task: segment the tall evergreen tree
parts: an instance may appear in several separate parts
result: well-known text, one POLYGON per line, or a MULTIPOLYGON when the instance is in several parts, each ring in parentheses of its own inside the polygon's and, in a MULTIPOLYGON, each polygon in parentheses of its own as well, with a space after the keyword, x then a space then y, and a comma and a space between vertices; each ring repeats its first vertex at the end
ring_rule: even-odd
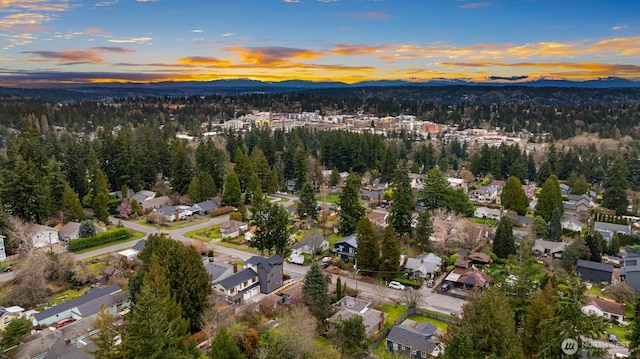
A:
POLYGON ((412 228, 412 218, 413 196, 411 191, 411 187, 408 175, 407 169, 403 161, 397 168, 394 175, 393 186, 393 196, 392 194, 393 203, 390 210, 389 222, 393 227, 396 233, 402 236, 411 234, 412 228))
POLYGON ((347 178, 345 185, 340 193, 340 207, 338 212, 340 216, 339 231, 342 235, 347 235, 354 232, 359 219, 364 216, 364 208, 359 202, 359 197, 361 182, 360 177, 352 171, 347 178))
POLYGON ((556 207, 553 208, 551 218, 548 225, 548 229, 547 233, 548 237, 548 240, 552 241, 557 242, 561 241, 562 232, 561 217, 559 209, 556 207))
POLYGON ((295 150, 294 157, 294 178, 296 182, 294 188, 295 192, 301 190, 304 183, 308 182, 308 166, 307 155, 302 146, 300 146, 295 150))
POLYGON ((81 202, 71 187, 68 184, 63 191, 62 207, 68 214, 68 219, 72 221, 84 219, 84 214, 81 202))
POLYGON ((595 262, 602 262, 602 254, 603 250, 602 245, 603 240, 602 235, 598 232, 590 233, 585 236, 585 242, 590 251, 591 255, 589 260, 595 262))
POLYGON ((493 242, 493 251, 497 256, 499 258, 506 258, 510 255, 516 253, 515 246, 515 238, 513 233, 513 229, 511 221, 508 216, 502 216, 496 230, 493 242))
POLYGON ((272 184, 271 169, 268 161, 263 152, 259 147, 255 147, 251 154, 251 164, 258 177, 260 180, 262 186, 262 190, 266 193, 271 193, 272 184))
POLYGON ((621 156, 617 156, 613 164, 607 172, 604 184, 605 191, 603 195, 602 204, 605 207, 616 211, 617 216, 626 214, 629 203, 626 192, 629 187, 627 177, 629 174, 629 170, 627 164, 621 156))
POLYGON ((310 183, 305 182, 302 189, 299 199, 298 208, 298 214, 300 218, 304 220, 308 219, 315 220, 318 215, 318 209, 314 191, 310 183))
POLYGON ((195 154, 195 159, 198 170, 208 173, 213 179, 217 188, 219 189, 223 187, 226 170, 226 166, 228 161, 228 157, 225 150, 217 147, 210 137, 207 137, 207 139, 198 143, 195 154))
POLYGON ((202 264, 200 255, 193 246, 187 245, 165 236, 150 235, 145 243, 145 247, 138 257, 143 263, 142 267, 137 271, 135 278, 131 280, 130 287, 131 296, 136 302, 138 293, 142 291, 140 284, 147 273, 152 270, 150 258, 155 256, 160 266, 164 268, 173 300, 181 307, 181 314, 187 322, 188 327, 192 330, 198 329, 200 322, 200 316, 208 304, 207 298, 211 292, 210 278, 202 264))
POLYGON ((252 168, 252 164, 250 158, 238 147, 235 152, 235 164, 232 171, 236 172, 240 185, 241 191, 245 191, 248 185, 251 180, 251 176, 256 172, 252 168))
POLYGON ((394 278, 399 273, 400 261, 400 246, 393 227, 389 225, 385 227, 382 238, 380 247, 381 251, 380 270, 382 276, 387 279, 394 278))
POLYGON ((323 273, 318 264, 314 262, 306 273, 302 290, 303 301, 308 307, 313 315, 320 321, 325 320, 329 315, 330 301, 328 284, 323 273))
POLYGON ((58 211, 63 209, 63 198, 65 189, 68 185, 66 181, 65 176, 61 169, 60 163, 53 159, 51 159, 48 163, 45 169, 48 196, 49 202, 48 206, 50 210, 50 214, 54 214, 58 211))
POLYGON ((539 195, 535 213, 536 216, 539 215, 543 217, 546 221, 550 221, 554 207, 558 209, 561 216, 563 213, 564 209, 560 187, 558 179, 555 175, 551 175, 545 182, 539 195))
POLYGON ((336 186, 339 184, 340 178, 340 173, 336 167, 333 167, 332 172, 331 170, 330 178, 329 182, 331 186, 336 186))
POLYGON ((640 357, 640 294, 636 294, 635 298, 634 313, 633 319, 630 328, 627 332, 629 336, 630 343, 629 344, 630 353, 632 358, 636 358, 640 357))
POLYGON ((433 210, 445 207, 445 202, 444 202, 446 193, 450 190, 449 184, 441 172, 438 168, 433 168, 427 172, 424 181, 424 185, 418 196, 418 201, 422 202, 425 208, 429 210, 433 210))
POLYGON ((542 334, 542 327, 545 321, 553 317, 554 293, 554 289, 549 281, 543 289, 538 289, 531 298, 531 302, 527 308, 527 314, 524 323, 522 333, 523 350, 528 358, 537 358, 537 355, 544 341, 542 334))
POLYGON ((226 329, 222 329, 214 338, 211 343, 211 350, 208 356, 213 359, 245 359, 246 357, 242 352, 240 348, 232 336, 228 333, 226 329))
POLYGON ((173 191, 179 194, 186 194, 189 185, 193 176, 193 164, 186 147, 181 140, 176 139, 172 144, 170 161, 171 165, 171 187, 173 191))
POLYGON ((91 205, 94 211, 94 214, 97 219, 104 223, 109 223, 108 215, 109 216, 108 208, 109 194, 109 190, 106 178, 102 171, 98 168, 94 168, 92 175, 92 183, 91 192, 92 196, 91 201, 91 205))
POLYGON ((586 348, 589 357, 592 357, 603 354, 603 350, 594 346, 585 346, 583 338, 596 338, 600 336, 604 329, 604 325, 602 318, 584 313, 582 310, 586 288, 577 277, 569 277, 566 285, 559 288, 560 290, 556 297, 553 309, 553 317, 547 320, 542 323, 542 344, 540 347, 539 358, 543 359, 560 358, 564 356, 562 344, 564 340, 572 339, 578 342, 577 348, 586 348))
POLYGON ((232 206, 237 208, 241 206, 242 200, 242 196, 240 188, 240 183, 236 174, 233 170, 227 175, 225 182, 223 197, 224 204, 228 206, 232 206))
POLYGON ((431 248, 431 242, 430 238, 433 233, 433 225, 431 217, 430 211, 424 211, 419 214, 417 220, 417 225, 415 229, 415 233, 412 239, 413 244, 422 252, 428 252, 431 248))
POLYGON ((201 171, 192 178, 187 190, 187 194, 192 201, 196 202, 200 202, 211 199, 216 195, 217 191, 214 179, 213 179, 209 173, 201 171))
POLYGON ((143 275, 142 284, 132 307, 132 315, 127 324, 127 330, 123 342, 123 348, 128 358, 193 358, 193 349, 185 345, 188 334, 189 323, 182 315, 181 307, 172 296, 166 270, 159 262, 157 256, 153 255, 148 260, 149 270, 143 275))
POLYGON ((269 255, 273 252, 284 258, 288 256, 290 251, 288 223, 288 214, 285 208, 280 205, 271 203, 266 203, 261 210, 254 213, 253 219, 253 223, 258 228, 250 244, 262 252, 267 251, 269 255))
POLYGON ((380 246, 379 241, 373 226, 367 217, 363 217, 358 221, 356 230, 358 249, 359 249, 356 254, 357 263, 357 267, 364 272, 373 273, 377 272, 379 270, 380 262, 380 246))
POLYGON ((510 176, 507 180, 503 189, 502 193, 500 197, 501 203, 505 209, 510 209, 516 211, 520 215, 525 215, 529 204, 529 202, 523 189, 522 184, 519 178, 514 176, 510 176))
POLYGON ((521 343, 517 335, 514 320, 514 313, 510 306, 509 301, 504 291, 496 287, 492 287, 481 292, 463 306, 463 314, 458 325, 452 328, 453 335, 455 336, 461 333, 467 336, 473 344, 474 358, 523 358, 521 343))
POLYGON ((547 222, 541 217, 543 216, 537 215, 534 219, 532 226, 532 231, 534 235, 538 238, 544 239, 548 238, 548 226, 547 222))
POLYGON ((32 160, 26 160, 19 154, 10 160, 7 168, 3 169, 1 173, 1 197, 9 213, 31 222, 42 223, 49 213, 48 199, 49 195, 47 187, 42 184, 41 172, 32 160))
POLYGON ((446 351, 438 358, 445 359, 460 359, 458 358, 475 359, 476 355, 474 348, 473 342, 469 336, 462 332, 459 332, 452 335, 446 342, 446 351))

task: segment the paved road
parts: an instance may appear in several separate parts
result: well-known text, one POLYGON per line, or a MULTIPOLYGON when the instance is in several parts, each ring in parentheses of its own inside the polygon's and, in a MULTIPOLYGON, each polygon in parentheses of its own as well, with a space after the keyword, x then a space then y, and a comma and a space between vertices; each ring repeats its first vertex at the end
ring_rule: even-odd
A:
MULTIPOLYGON (((395 290, 387 287, 356 280, 353 276, 341 276, 341 280, 351 288, 357 288, 360 293, 373 299, 397 302, 402 302, 402 291, 395 290)), ((430 289, 419 292, 423 295, 425 308, 446 313, 459 313, 464 302, 462 300, 434 293, 430 289)), ((187 232, 227 222, 230 216, 225 215, 209 219, 208 221, 199 223, 179 229, 161 231, 174 239, 188 244, 203 243, 203 242, 184 237, 187 232)), ((118 252, 133 246, 138 241, 134 240, 75 255, 77 259, 81 260, 110 253, 118 252)), ((246 260, 253 256, 253 253, 243 251, 218 245, 213 242, 205 243, 205 248, 213 250, 218 255, 246 260)), ((302 279, 310 267, 284 263, 284 271, 295 279, 302 279)), ((145 233, 144 239, 150 234, 159 233, 159 228, 154 228, 129 221, 121 221, 125 227, 145 233)), ((279 204, 286 207, 297 201, 298 197, 292 196, 277 195, 288 200, 279 204)), ((0 282, 12 281, 15 276, 14 272, 0 274, 0 282)), ((116 223, 120 220, 111 218, 112 223, 116 223)), ((334 279, 338 275, 333 274, 334 279)))

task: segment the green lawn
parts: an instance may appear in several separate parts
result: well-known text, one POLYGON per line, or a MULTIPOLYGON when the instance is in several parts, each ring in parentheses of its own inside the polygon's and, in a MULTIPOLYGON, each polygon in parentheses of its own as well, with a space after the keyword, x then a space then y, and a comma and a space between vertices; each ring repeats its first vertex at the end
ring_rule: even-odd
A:
POLYGON ((91 271, 94 275, 99 276, 103 274, 104 273, 104 269, 108 266, 108 262, 104 262, 100 261, 102 262, 92 263, 87 265, 87 269, 91 271))
POLYGON ((135 231, 133 235, 128 238, 119 241, 111 242, 101 245, 87 248, 73 252, 73 253, 78 254, 80 254, 107 247, 118 244, 138 240, 144 237, 146 233, 139 231, 135 231))
POLYGON ((624 345, 627 346, 629 345, 629 341, 625 336, 626 330, 628 329, 621 326, 607 324, 606 334, 602 336, 602 339, 607 340, 608 338, 608 334, 612 334, 616 335, 617 338, 619 343, 624 345))
POLYGON ((385 325, 385 329, 390 327, 394 325, 396 320, 400 318, 400 317, 409 307, 405 305, 395 304, 387 304, 382 306, 379 310, 387 314, 385 325))
POLYGON ((52 297, 48 303, 51 306, 57 305, 63 302, 72 300, 84 294, 87 290, 87 288, 81 288, 83 289, 75 290, 70 290, 60 293, 57 294, 52 297))
POLYGON ((476 223, 481 224, 489 224, 494 227, 496 227, 495 226, 497 222, 495 219, 490 219, 473 217, 469 219, 472 220, 470 221, 476 223))
MULTIPOLYGON (((340 197, 335 195, 327 195, 325 196, 324 197, 324 201, 327 202, 337 204, 341 203, 340 202, 340 197)), ((323 201, 323 197, 321 196, 317 196, 316 199, 321 202, 323 201)))
MULTIPOLYGON (((160 227, 170 230, 178 229, 188 227, 192 225, 208 221, 210 217, 193 217, 187 220, 183 220, 176 222, 166 222, 160 227)), ((145 217, 135 221, 135 223, 156 229, 159 228, 157 224, 148 223, 145 217)))
POLYGON ((214 226, 196 230, 187 232, 185 235, 186 237, 207 242, 217 239, 222 237, 220 231, 220 225, 214 225, 214 226))
POLYGON ((437 327, 441 332, 446 333, 449 324, 445 322, 435 319, 416 314, 412 315, 411 315, 406 319, 410 319, 421 323, 430 323, 437 327))
POLYGON ((254 248, 250 247, 246 245, 241 245, 229 242, 224 241, 220 241, 215 244, 217 245, 229 248, 240 250, 247 252, 256 254, 260 254, 259 251, 254 248))

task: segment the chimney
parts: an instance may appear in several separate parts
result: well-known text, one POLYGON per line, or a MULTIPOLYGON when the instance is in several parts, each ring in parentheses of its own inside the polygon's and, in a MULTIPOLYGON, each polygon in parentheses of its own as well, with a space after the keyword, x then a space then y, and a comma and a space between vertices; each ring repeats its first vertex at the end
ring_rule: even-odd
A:
POLYGON ((237 263, 234 263, 233 266, 233 272, 236 273, 238 272, 238 268, 237 263))

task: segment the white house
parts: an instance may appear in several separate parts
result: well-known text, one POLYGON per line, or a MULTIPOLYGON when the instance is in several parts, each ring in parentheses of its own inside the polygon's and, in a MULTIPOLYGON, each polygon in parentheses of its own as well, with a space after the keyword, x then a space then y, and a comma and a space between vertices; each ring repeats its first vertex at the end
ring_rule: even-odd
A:
POLYGON ((562 219, 561 224, 562 228, 568 230, 575 232, 579 232, 581 231, 583 227, 583 223, 573 217, 566 217, 562 219))
POLYGON ((260 292, 260 286, 257 273, 252 268, 247 268, 232 275, 213 285, 213 292, 219 295, 226 297, 226 299, 235 302, 240 302, 245 301, 259 294, 260 292))
POLYGON ((6 237, 2 235, 0 235, 0 262, 2 262, 6 260, 6 254, 4 241, 6 237))
POLYGON ((75 239, 79 238, 79 233, 80 223, 76 222, 69 222, 62 226, 59 230, 59 236, 60 240, 67 242, 73 239, 75 239))
POLYGON ((40 248, 54 244, 59 243, 59 232, 54 228, 37 224, 33 224, 29 227, 28 232, 31 236, 34 248, 40 248))
POLYGON ((469 196, 472 201, 483 203, 495 203, 498 196, 498 188, 493 186, 489 186, 472 191, 469 196))
POLYGON ((474 212, 474 217, 478 218, 482 218, 499 220, 501 216, 502 212, 500 209, 496 209, 485 207, 478 207, 474 212))
POLYGON ((297 243, 292 247, 292 254, 297 255, 301 255, 305 253, 311 255, 319 252, 323 252, 329 249, 329 242, 323 238, 322 234, 318 233, 313 233, 315 234, 308 235, 304 237, 297 243))
POLYGON ((443 263, 443 259, 432 253, 423 254, 415 258, 407 258, 406 262, 404 265, 404 269, 411 272, 412 276, 422 278, 430 277, 430 278, 434 277, 436 273, 443 263))
POLYGON ((596 315, 608 319, 612 319, 621 324, 624 322, 625 304, 614 301, 609 299, 605 299, 598 296, 587 295, 584 306, 583 305, 582 310, 585 314, 592 315, 596 315))

